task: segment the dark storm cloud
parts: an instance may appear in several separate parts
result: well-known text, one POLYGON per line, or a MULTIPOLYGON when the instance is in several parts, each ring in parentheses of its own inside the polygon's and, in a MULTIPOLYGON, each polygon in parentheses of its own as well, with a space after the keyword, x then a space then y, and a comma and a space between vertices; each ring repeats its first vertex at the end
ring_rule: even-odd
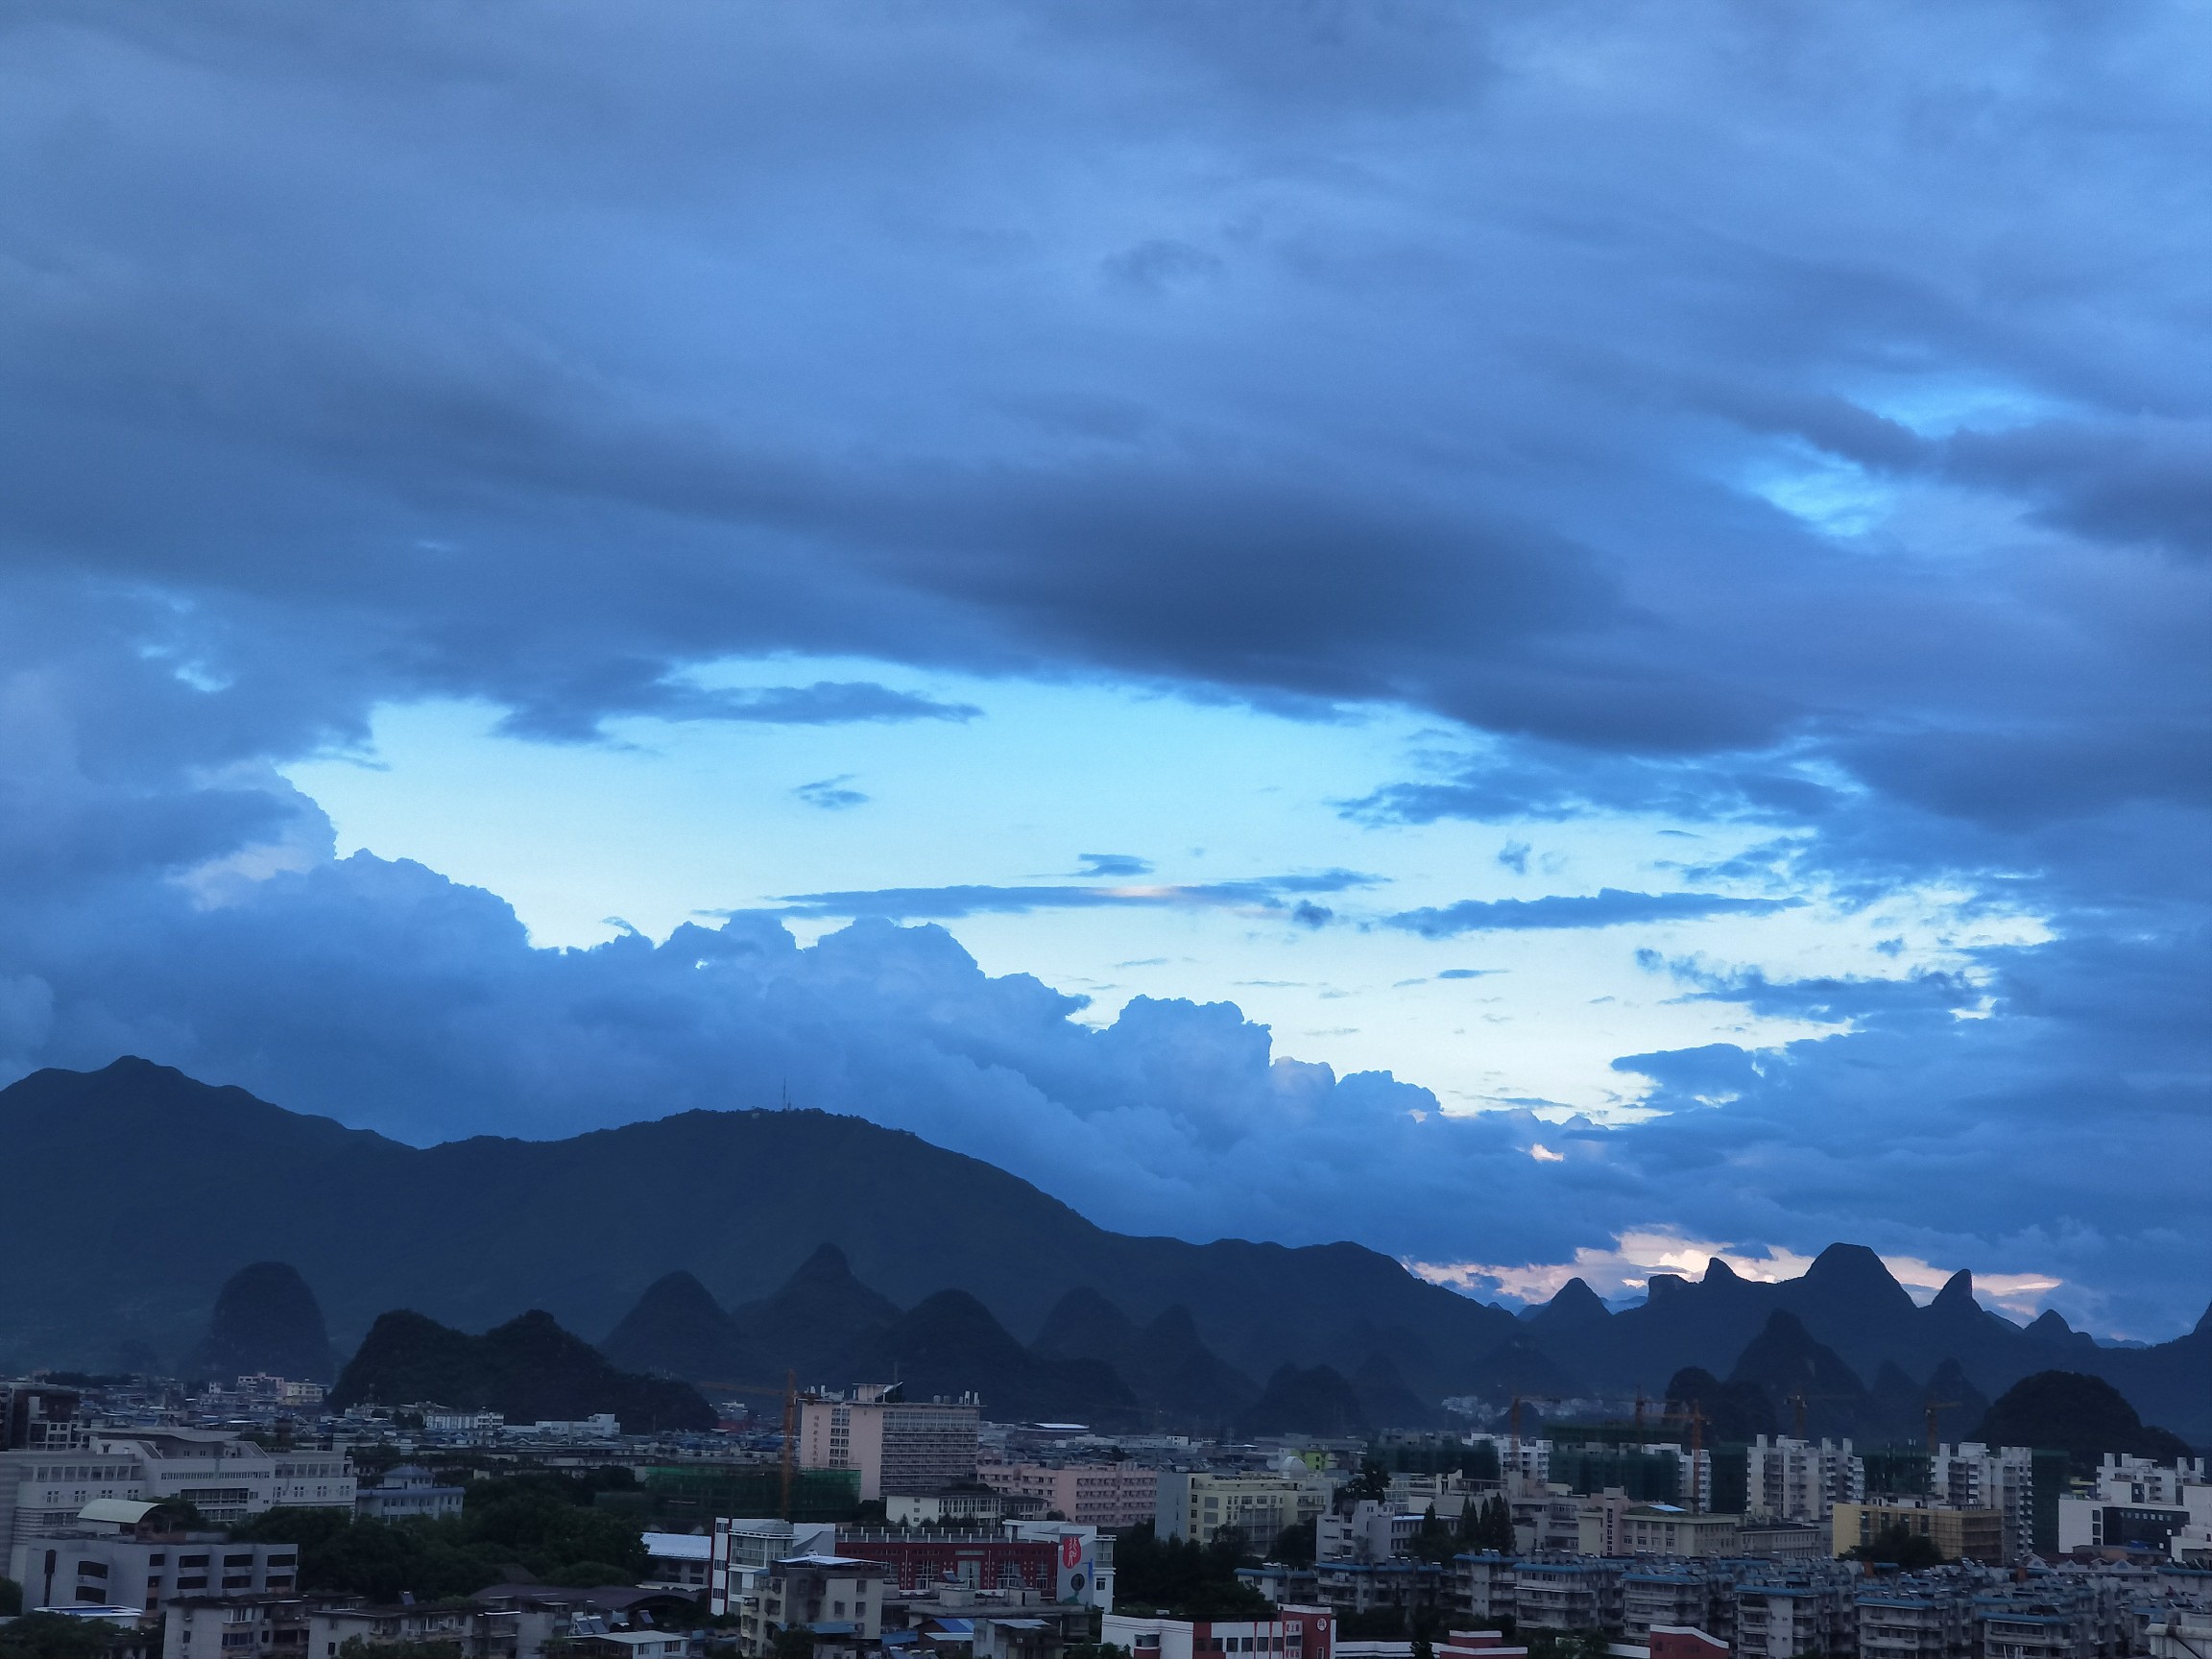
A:
MULTIPOLYGON (((97 1063, 127 1046, 404 1133, 555 1131, 661 1105, 769 1099, 772 1075, 1012 1165, 1120 1225, 1186 1226, 1193 1193, 1232 1194, 1246 1232, 1358 1234, 1425 1257, 1562 1260, 1631 1219, 1807 1247, 1848 1236, 1931 1258, 2062 1270, 2115 1319, 2176 1322, 2201 1303, 2202 1202, 2178 1174, 2205 1162, 2207 836, 2205 213, 2185 185, 2207 144, 2200 9, 1544 5, 662 8, 112 4, 12 12, 0 26, 0 1059, 97 1063), (854 655, 1009 674, 1109 674, 1317 715, 1370 698, 1432 709, 1460 745, 1345 808, 1370 825, 1627 816, 1770 834, 1724 856, 1683 841, 1682 882, 1870 904, 1919 882, 2045 919, 2051 944, 1973 951, 1973 984, 1784 983, 1722 963, 1683 970, 1688 994, 1855 1022, 1789 1050, 1637 1057, 1667 1117, 1628 1131, 1438 1118, 1422 1091, 1279 1061, 1235 1009, 1138 1002, 1097 1033, 1033 980, 988 980, 938 931, 860 925, 805 952, 759 918, 579 953, 535 952, 501 903, 414 867, 330 857, 328 824, 270 769, 307 751, 360 745, 379 701, 481 697, 523 736, 590 741, 613 719, 962 720, 974 711, 857 682, 715 691, 698 665, 756 653, 854 655)), ((918 916, 1081 902, 1090 885, 811 896, 918 916)), ((1615 917, 1695 893, 1494 902, 1464 921, 1615 917)), ((1325 923, 1327 887, 1182 890, 1325 923)))

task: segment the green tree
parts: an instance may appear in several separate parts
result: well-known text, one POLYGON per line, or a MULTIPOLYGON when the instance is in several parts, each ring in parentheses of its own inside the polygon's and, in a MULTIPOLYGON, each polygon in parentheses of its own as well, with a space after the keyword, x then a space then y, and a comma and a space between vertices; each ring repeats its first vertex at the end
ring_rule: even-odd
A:
POLYGON ((1284 1527, 1277 1535, 1268 1552, 1270 1561, 1292 1567, 1312 1566, 1317 1555, 1317 1520, 1310 1519, 1284 1527))
POLYGON ((1263 1613, 1270 1605, 1262 1594, 1237 1577, 1237 1569, 1243 1562, 1244 1541, 1239 1529, 1223 1527, 1213 1542, 1203 1547, 1186 1536, 1160 1540, 1148 1521, 1118 1534, 1116 1551, 1116 1604, 1141 1605, 1193 1618, 1224 1618, 1263 1613))
POLYGON ((110 1659, 122 1632, 105 1621, 73 1618, 55 1613, 36 1612, 12 1619, 0 1629, 0 1659, 110 1659))
POLYGON ((1348 1505, 1363 1500, 1381 1502, 1388 1496, 1390 1472, 1379 1457, 1369 1455, 1363 1458, 1359 1473, 1343 1487, 1342 1494, 1344 1503, 1348 1505))
POLYGON ((1516 1547, 1509 1506, 1502 1495, 1491 1494, 1477 1502, 1471 1500, 1462 1510, 1457 1530, 1457 1540, 1461 1549, 1470 1551, 1491 1551, 1501 1554, 1512 1554, 1516 1547))
POLYGON ((11 1578, 0 1576, 0 1617, 14 1617, 21 1614, 23 1601, 22 1586, 11 1578))
POLYGON ((786 1627, 776 1634, 771 1645, 770 1659, 812 1659, 816 1636, 809 1626, 800 1624, 786 1627))

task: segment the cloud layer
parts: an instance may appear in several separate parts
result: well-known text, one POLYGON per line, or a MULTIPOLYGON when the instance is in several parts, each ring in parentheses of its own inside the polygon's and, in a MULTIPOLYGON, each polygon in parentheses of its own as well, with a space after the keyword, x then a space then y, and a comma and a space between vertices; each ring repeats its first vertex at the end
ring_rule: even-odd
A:
MULTIPOLYGON (((647 20, 588 8, 403 3, 362 14, 240 0, 190 10, 100 1, 0 22, 0 1056, 16 1068, 137 1051, 421 1138, 471 1128, 536 1133, 793 1089, 1006 1161, 1114 1223, 1166 1227, 1196 1190, 1234 1194, 1236 1226, 1280 1238, 1349 1233, 1427 1261, 1560 1263, 1640 1227, 1798 1250, 1850 1236, 1904 1256, 2062 1278, 2077 1313, 2148 1331, 2194 1316, 2212 1246, 2193 1170, 2209 1163, 2211 422, 2200 276, 2207 257, 2203 11, 1927 7, 1249 6, 665 8, 647 20), (1981 953, 1972 976, 1884 983, 1654 960, 1677 993, 1849 1021, 1825 1043, 1623 1057, 1659 1118, 1603 1132, 1491 1116, 1447 1123, 1418 1089, 1279 1062, 1235 1009, 1143 1002, 1094 1033, 1041 984, 983 977, 944 933, 864 923, 804 952, 759 918, 572 956, 534 952, 500 902, 407 865, 331 857, 328 826, 271 767, 363 738, 380 703, 479 697, 533 741, 598 741, 608 719, 965 722, 975 709, 852 680, 717 690, 702 669, 729 656, 811 652, 1024 676, 1101 676, 1327 718, 1368 701, 1423 708, 1439 722, 1431 761, 1344 806, 1359 823, 1700 818, 1771 830, 1760 850, 1661 895, 1623 891, 1429 906, 1395 922, 1424 934, 1611 924, 1932 885, 2044 920, 2050 943, 1981 953)), ((1141 860, 1096 854, 1079 885, 814 893, 815 911, 955 917, 1015 903, 1259 903, 1326 924, 1330 886, 1121 898, 1141 860)), ((832 810, 863 793, 830 776, 801 793, 832 810)))

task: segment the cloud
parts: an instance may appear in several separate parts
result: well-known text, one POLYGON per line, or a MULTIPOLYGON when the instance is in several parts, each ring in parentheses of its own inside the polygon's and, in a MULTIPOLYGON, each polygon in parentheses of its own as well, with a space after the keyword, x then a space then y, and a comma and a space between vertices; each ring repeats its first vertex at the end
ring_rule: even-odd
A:
POLYGON ((1098 878, 1117 878, 1150 874, 1154 866, 1147 860, 1128 854, 1085 853, 1078 855, 1083 868, 1078 874, 1085 877, 1098 878))
POLYGON ((848 774, 799 784, 792 792, 807 804, 826 810, 844 810, 865 804, 871 799, 866 793, 848 787, 854 776, 848 774))
POLYGON ((1647 894, 1605 888, 1591 896, 1551 896, 1535 900, 1463 901, 1442 907, 1426 907, 1386 917, 1384 924, 1431 938, 1448 938, 1475 932, 1606 927, 1630 924, 1695 920, 1726 915, 1763 916, 1799 905, 1805 901, 1747 899, 1702 893, 1647 894))
POLYGON ((1070 884, 998 885, 977 884, 783 895, 778 900, 791 916, 948 920, 981 914, 1026 913, 1043 909, 1230 907, 1288 912, 1290 919, 1310 927, 1326 924, 1334 912, 1309 900, 1289 901, 1299 894, 1332 894, 1374 886, 1381 878, 1349 871, 1334 870, 1210 883, 1106 886, 1070 884))

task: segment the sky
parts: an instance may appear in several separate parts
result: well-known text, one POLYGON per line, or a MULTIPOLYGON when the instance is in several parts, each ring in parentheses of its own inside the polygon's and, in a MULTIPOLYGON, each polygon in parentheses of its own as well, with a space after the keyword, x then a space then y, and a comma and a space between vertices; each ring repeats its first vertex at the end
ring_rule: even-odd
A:
POLYGON ((1872 1244, 1920 1296, 1967 1265, 1988 1305, 2147 1341, 2187 1330, 2212 1295, 2212 346, 2206 12, 2199 6, 1305 3, 455 5, 85 4, 0 14, 0 1078, 134 1053, 406 1140, 556 1135, 688 1109, 796 1104, 858 1114, 1003 1165, 1110 1227, 1194 1238, 1357 1239, 1485 1299, 1540 1300, 1575 1273, 1620 1302, 1656 1271, 1792 1273, 1831 1240, 1872 1244))

